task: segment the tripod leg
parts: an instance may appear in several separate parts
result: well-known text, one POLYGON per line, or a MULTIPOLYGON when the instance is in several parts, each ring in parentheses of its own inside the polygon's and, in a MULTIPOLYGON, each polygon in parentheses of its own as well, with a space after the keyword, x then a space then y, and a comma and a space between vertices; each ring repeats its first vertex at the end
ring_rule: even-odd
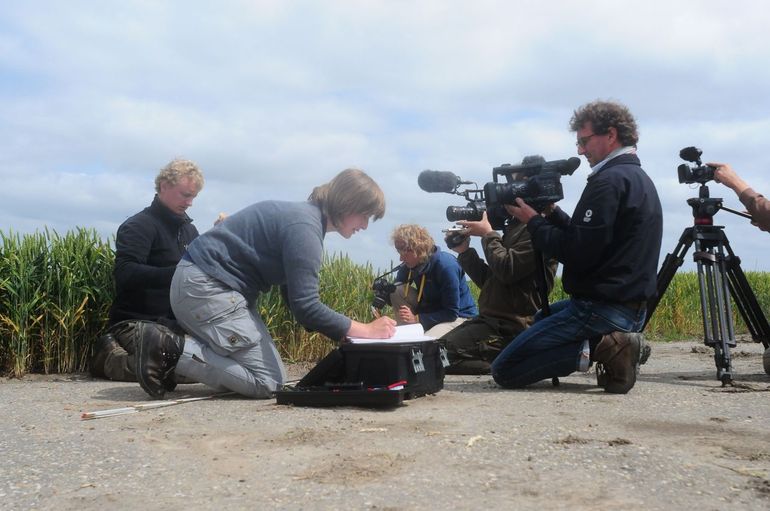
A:
POLYGON ((712 232, 705 232, 695 238, 696 251, 693 256, 697 264, 704 329, 704 342, 713 347, 715 363, 717 368, 717 378, 725 385, 732 383, 732 367, 730 351, 730 346, 735 346, 734 328, 732 318, 732 313, 728 299, 728 291, 721 233, 714 237, 712 232), (699 250, 704 246, 706 250, 699 250))
POLYGON ((766 349, 770 348, 770 325, 758 302, 756 297, 740 265, 740 258, 735 255, 730 247, 729 242, 725 236, 724 244, 728 254, 726 261, 727 276, 731 294, 751 335, 754 342, 761 342, 766 349))
POLYGON ((717 378, 721 380, 724 385, 732 383, 732 378, 733 374, 730 348, 736 346, 732 311, 730 305, 724 257, 720 245, 718 253, 718 259, 717 264, 718 272, 715 276, 715 285, 717 296, 717 307, 721 314, 720 321, 721 325, 719 349, 715 349, 715 360, 717 367, 717 378))
POLYGON ((680 237, 679 241, 673 252, 667 254, 657 275, 656 286, 656 295, 647 302, 647 312, 645 320, 641 330, 645 329, 678 269, 683 263, 685 254, 693 242, 693 228, 691 227, 685 229, 680 237))

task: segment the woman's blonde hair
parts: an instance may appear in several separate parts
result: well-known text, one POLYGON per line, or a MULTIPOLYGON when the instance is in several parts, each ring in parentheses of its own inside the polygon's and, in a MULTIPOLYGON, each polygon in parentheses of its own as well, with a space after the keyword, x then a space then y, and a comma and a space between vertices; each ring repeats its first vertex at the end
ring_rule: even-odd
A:
POLYGON ((339 173, 328 183, 314 188, 308 200, 319 207, 333 225, 339 226, 345 216, 353 214, 362 214, 377 220, 383 217, 385 212, 385 201, 384 194, 375 181, 360 169, 350 168, 339 173))
POLYGON ((405 251, 410 250, 414 252, 421 264, 427 261, 432 253, 436 243, 424 227, 413 224, 402 224, 395 228, 391 237, 395 247, 399 251, 405 251))
POLYGON ((204 182, 203 174, 195 163, 189 160, 181 159, 174 159, 161 169, 155 179, 155 188, 158 193, 161 191, 161 183, 166 182, 173 186, 177 184, 181 178, 187 177, 196 185, 199 191, 203 188, 204 182))

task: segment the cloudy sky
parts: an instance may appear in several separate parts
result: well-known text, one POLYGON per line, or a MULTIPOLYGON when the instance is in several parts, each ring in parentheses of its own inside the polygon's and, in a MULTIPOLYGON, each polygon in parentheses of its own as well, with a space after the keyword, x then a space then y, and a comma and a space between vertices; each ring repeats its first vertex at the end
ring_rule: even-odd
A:
MULTIPOLYGON (((619 100, 630 107, 640 126, 639 157, 659 188, 665 215, 663 252, 670 252, 693 217, 685 199, 697 195, 697 189, 677 182, 678 150, 691 144, 702 148, 704 161, 728 161, 760 192, 770 193, 766 167, 770 145, 770 11, 762 1, 498 1, 257 1, 7 1, 0 3, 0 231, 30 232, 47 227, 62 232, 78 227, 90 227, 110 238, 123 220, 151 202, 156 171, 175 156, 195 160, 205 172, 207 184, 189 212, 201 232, 207 229, 220 211, 232 212, 264 199, 304 200, 312 188, 350 166, 362 168, 383 186, 388 202, 387 216, 347 241, 330 233, 326 249, 385 270, 398 257, 388 241, 391 230, 400 223, 423 223, 439 241, 447 206, 464 204, 462 197, 422 192, 416 178, 424 168, 450 171, 481 186, 492 178, 492 167, 538 153, 550 160, 575 156, 574 136, 567 123, 575 107, 598 98, 619 100)), ((746 270, 770 271, 770 236, 724 210, 717 215, 746 270)), ((584 186, 589 169, 585 160, 573 176, 563 178, 565 197, 560 206, 571 212, 584 186)), ((711 196, 724 198, 727 207, 743 209, 730 190, 711 182, 711 196)), ((690 250, 685 269, 692 269, 690 250)))

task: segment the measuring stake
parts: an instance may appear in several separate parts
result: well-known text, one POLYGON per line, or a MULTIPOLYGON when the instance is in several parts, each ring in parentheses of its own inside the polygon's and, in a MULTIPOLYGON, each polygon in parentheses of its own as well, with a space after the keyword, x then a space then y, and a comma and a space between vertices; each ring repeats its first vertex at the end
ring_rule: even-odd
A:
POLYGON ((202 397, 184 398, 173 400, 160 401, 140 404, 122 408, 118 408, 89 412, 83 412, 81 415, 81 420, 88 420, 135 413, 140 411, 172 406, 185 403, 209 399, 234 394, 234 392, 225 392, 202 397))

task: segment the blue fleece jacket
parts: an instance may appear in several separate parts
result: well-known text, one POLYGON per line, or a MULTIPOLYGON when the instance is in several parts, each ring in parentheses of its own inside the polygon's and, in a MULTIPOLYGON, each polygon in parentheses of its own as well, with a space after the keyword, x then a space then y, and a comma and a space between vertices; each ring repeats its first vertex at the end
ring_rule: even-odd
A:
POLYGON ((453 321, 460 317, 473 317, 478 315, 478 310, 465 278, 465 273, 460 266, 455 257, 434 246, 434 252, 425 264, 411 270, 404 266, 398 272, 396 278, 397 282, 412 283, 419 293, 424 275, 425 279, 422 294, 415 310, 425 331, 438 324, 453 321))

